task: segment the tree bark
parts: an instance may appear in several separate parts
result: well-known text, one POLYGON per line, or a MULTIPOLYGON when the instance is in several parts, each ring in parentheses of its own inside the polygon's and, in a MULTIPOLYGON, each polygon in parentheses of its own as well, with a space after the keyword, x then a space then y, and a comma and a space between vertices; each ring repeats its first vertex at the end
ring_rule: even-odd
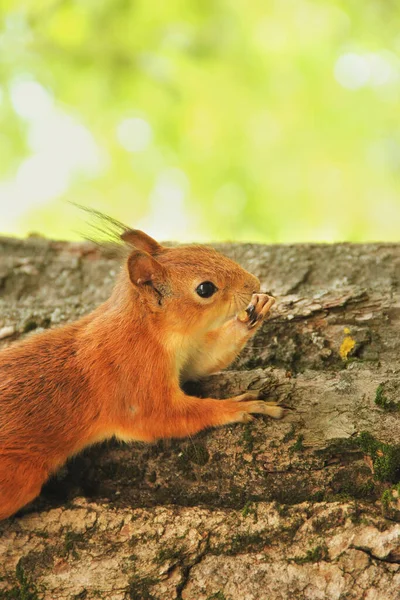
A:
MULTIPOLYGON (((278 299, 267 321, 230 369, 189 387, 192 393, 223 398, 251 389, 262 389, 265 396, 289 407, 282 422, 260 417, 252 423, 203 432, 190 440, 127 445, 111 442, 91 448, 69 462, 44 488, 40 498, 16 516, 0 523, 0 598, 61 599, 150 599, 165 600, 398 599, 400 595, 400 482, 400 402, 399 391, 400 244, 274 246, 227 244, 216 247, 262 279, 262 288, 278 299)), ((0 238, 0 347, 48 327, 59 326, 88 312, 108 297, 120 265, 112 249, 99 249, 88 243, 62 243, 39 239, 17 240, 0 238)))

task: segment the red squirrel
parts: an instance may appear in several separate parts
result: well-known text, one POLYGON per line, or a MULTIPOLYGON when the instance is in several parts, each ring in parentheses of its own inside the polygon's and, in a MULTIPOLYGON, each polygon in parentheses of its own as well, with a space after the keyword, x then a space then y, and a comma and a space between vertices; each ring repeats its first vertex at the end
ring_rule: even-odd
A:
POLYGON ((195 245, 164 247, 143 232, 126 228, 119 235, 130 249, 110 298, 90 314, 73 323, 31 336, 0 352, 0 520, 9 517, 39 494, 43 484, 67 459, 89 445, 113 437, 126 441, 135 440, 150 442, 157 439, 189 436, 209 427, 252 420, 252 412, 281 418, 284 409, 275 403, 261 401, 254 391, 223 400, 193 397, 184 393, 180 384, 218 371, 229 365, 260 326, 274 302, 273 298, 260 292, 260 280, 211 247, 195 245))

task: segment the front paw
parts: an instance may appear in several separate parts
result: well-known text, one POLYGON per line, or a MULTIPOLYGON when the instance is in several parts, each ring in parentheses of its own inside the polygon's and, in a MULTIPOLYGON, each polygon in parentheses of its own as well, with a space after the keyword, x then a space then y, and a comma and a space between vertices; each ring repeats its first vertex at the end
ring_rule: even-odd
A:
POLYGON ((248 329, 251 329, 261 323, 275 302, 273 297, 260 293, 262 294, 253 294, 251 301, 247 308, 239 313, 236 317, 239 321, 247 325, 248 329))
POLYGON ((284 408, 274 401, 265 401, 260 398, 261 390, 256 391, 248 391, 238 396, 234 397, 231 399, 238 403, 243 412, 243 420, 244 422, 252 420, 251 413, 264 414, 276 419, 281 419, 284 415, 284 408))
POLYGON ((238 402, 238 410, 242 409, 239 418, 239 422, 248 422, 253 420, 252 414, 258 414, 267 415, 275 419, 280 419, 284 416, 284 412, 285 412, 283 407, 274 402, 267 402, 259 400, 257 401, 238 402))

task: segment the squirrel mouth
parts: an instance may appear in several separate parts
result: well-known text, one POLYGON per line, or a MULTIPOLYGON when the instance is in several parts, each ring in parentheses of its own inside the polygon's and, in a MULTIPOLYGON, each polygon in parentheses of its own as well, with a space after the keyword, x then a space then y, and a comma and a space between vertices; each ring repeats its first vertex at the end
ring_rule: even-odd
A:
POLYGON ((242 311, 247 309, 250 305, 253 294, 240 294, 234 298, 234 305, 231 312, 230 310, 228 315, 226 321, 230 320, 232 318, 242 311))

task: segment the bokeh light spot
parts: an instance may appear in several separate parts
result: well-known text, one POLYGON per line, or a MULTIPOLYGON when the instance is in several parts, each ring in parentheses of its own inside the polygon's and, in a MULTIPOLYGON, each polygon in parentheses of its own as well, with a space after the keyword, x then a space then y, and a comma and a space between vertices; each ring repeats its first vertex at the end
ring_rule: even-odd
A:
POLYGON ((153 136, 150 124, 142 118, 136 117, 134 118, 128 118, 121 121, 117 126, 117 139, 122 147, 129 152, 140 152, 145 150, 150 145, 153 136))

